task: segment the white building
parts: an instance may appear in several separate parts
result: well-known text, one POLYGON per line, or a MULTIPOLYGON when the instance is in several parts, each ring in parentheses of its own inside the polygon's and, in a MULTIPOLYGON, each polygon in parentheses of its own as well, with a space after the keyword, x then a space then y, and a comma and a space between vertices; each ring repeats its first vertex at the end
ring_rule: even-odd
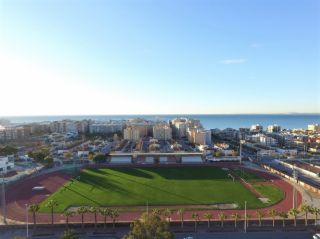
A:
POLYGON ((262 126, 259 124, 254 124, 256 125, 252 125, 250 128, 250 131, 253 132, 262 132, 263 130, 263 126, 262 126))
POLYGON ((279 148, 275 148, 275 151, 280 154, 283 155, 288 154, 286 155, 295 156, 297 155, 297 149, 291 148, 293 149, 279 148))
POLYGON ((281 126, 275 124, 273 125, 269 125, 267 128, 267 132, 270 133, 279 133, 281 130, 281 126))
POLYGON ((153 126, 153 138, 160 140, 168 140, 172 139, 172 130, 168 124, 162 123, 160 124, 156 124, 158 125, 153 126))
POLYGON ((320 133, 320 125, 318 124, 311 124, 309 125, 308 126, 308 130, 314 132, 320 133))
POLYGON ((14 161, 13 160, 9 160, 9 157, 4 157, 0 156, 0 173, 4 172, 8 172, 6 171, 13 169, 14 165, 14 161))
POLYGON ((277 145, 277 140, 273 138, 268 136, 263 135, 261 136, 260 137, 260 144, 268 146, 272 146, 277 145))
POLYGON ((92 133, 114 133, 122 131, 123 127, 123 124, 119 123, 111 122, 109 123, 95 123, 90 125, 89 128, 89 132, 92 133))

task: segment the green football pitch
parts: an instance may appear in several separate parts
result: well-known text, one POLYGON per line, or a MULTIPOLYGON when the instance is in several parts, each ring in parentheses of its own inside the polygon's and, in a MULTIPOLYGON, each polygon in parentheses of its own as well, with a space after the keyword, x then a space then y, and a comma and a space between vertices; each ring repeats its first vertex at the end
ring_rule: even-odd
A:
MULTIPOLYGON (((265 207, 275 203, 283 198, 283 192, 275 186, 271 185, 256 187, 264 196, 270 199, 269 203, 263 203, 252 193, 247 189, 238 181, 233 181, 228 175, 229 172, 217 167, 169 167, 165 168, 153 167, 151 168, 114 168, 86 169, 81 172, 80 177, 71 180, 41 203, 41 212, 47 212, 50 210, 45 207, 47 201, 54 198, 59 204, 55 211, 62 212, 70 206, 142 206, 147 204, 152 205, 209 205, 223 203, 237 203, 241 209, 246 201, 249 208, 256 208, 265 207)), ((254 180, 260 179, 255 175, 254 180)))

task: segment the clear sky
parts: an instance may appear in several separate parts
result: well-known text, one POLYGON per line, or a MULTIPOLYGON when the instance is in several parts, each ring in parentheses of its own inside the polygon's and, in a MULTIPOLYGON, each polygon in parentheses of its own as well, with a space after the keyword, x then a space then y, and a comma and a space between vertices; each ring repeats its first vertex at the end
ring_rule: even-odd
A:
POLYGON ((156 1, 150 0, 36 0, 0 0, 0 115, 38 115, 99 114, 163 114, 192 113, 196 114, 257 113, 320 112, 320 1, 314 0, 163 0, 156 1))

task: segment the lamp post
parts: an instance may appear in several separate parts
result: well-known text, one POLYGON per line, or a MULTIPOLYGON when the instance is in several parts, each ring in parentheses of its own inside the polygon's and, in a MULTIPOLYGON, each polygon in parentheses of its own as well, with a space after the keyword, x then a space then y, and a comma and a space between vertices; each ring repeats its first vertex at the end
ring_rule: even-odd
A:
POLYGON ((3 223, 5 224, 7 223, 6 218, 6 203, 5 188, 5 168, 4 171, 2 173, 2 201, 1 199, 2 203, 2 209, 3 219, 3 223))
POLYGON ((247 207, 246 209, 247 205, 247 203, 245 200, 245 216, 244 227, 244 231, 246 234, 247 224, 247 207))
MULTIPOLYGON (((293 186, 293 208, 296 208, 297 200, 297 194, 296 189, 294 184, 293 186)), ((293 177, 295 180, 295 182, 293 183, 298 183, 298 172, 295 167, 295 163, 293 166, 293 177)))
POLYGON ((239 148, 240 153, 239 151, 240 157, 240 166, 242 163, 242 144, 245 143, 245 140, 241 140, 240 138, 240 150, 239 148))
POLYGON ((29 226, 28 223, 29 225, 28 218, 28 204, 25 204, 26 210, 26 236, 28 239, 29 235, 29 226))

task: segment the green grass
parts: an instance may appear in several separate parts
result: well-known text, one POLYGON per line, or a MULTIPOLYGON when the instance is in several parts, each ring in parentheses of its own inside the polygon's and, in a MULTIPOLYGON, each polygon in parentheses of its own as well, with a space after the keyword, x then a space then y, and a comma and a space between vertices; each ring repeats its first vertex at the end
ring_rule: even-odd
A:
POLYGON ((269 198, 270 202, 265 206, 270 205, 271 205, 278 202, 284 198, 284 193, 277 187, 273 185, 269 184, 268 185, 262 184, 255 184, 257 185, 253 185, 256 190, 265 197, 268 198, 269 198))
MULTIPOLYGON (((70 206, 125 206, 146 205, 147 201, 151 205, 173 205, 177 204, 192 205, 203 204, 207 205, 219 203, 236 203, 243 209, 245 200, 249 208, 257 208, 266 206, 241 184, 237 181, 233 182, 227 175, 228 173, 220 168, 212 167, 171 167, 169 168, 131 168, 87 169, 80 174, 80 179, 67 182, 64 186, 54 193, 41 203, 41 212, 47 212, 50 210, 45 207, 46 202, 51 199, 57 200, 59 204, 55 211, 60 213, 70 206)), ((266 197, 270 198, 269 193, 276 196, 277 192, 273 190, 263 189, 266 197)))
POLYGON ((240 177, 247 181, 263 181, 264 179, 258 175, 254 174, 253 173, 244 171, 239 169, 236 169, 232 171, 240 177))

